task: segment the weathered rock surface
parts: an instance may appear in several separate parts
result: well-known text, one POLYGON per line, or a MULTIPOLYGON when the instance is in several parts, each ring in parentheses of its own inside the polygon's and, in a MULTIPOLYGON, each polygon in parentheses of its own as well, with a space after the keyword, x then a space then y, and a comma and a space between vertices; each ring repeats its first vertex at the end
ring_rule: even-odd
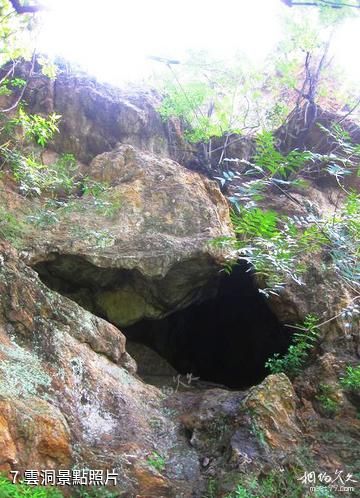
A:
POLYGON ((360 141, 360 127, 349 118, 345 116, 340 116, 330 111, 323 109, 319 106, 306 103, 307 104, 294 109, 290 114, 285 124, 277 130, 277 134, 281 150, 286 153, 294 149, 303 148, 327 154, 333 152, 336 148, 336 141, 324 129, 331 131, 331 126, 335 123, 342 127, 349 135, 355 144, 360 141))
POLYGON ((178 375, 178 372, 161 356, 153 350, 143 344, 137 343, 129 340, 126 347, 127 351, 136 362, 138 366, 137 371, 138 375, 144 378, 154 377, 158 378, 173 377, 178 375))
POLYGON ((70 296, 82 303, 87 299, 87 307, 99 313, 120 326, 125 326, 144 318, 157 318, 207 296, 211 291, 210 287, 220 270, 221 252, 210 245, 210 241, 217 236, 231 234, 228 205, 214 182, 182 167, 174 161, 138 151, 129 145, 120 145, 112 151, 97 156, 86 170, 88 177, 99 182, 108 182, 111 186, 108 196, 110 208, 116 203, 117 208, 108 217, 101 214, 95 201, 86 196, 73 200, 70 213, 60 219, 59 224, 35 233, 23 253, 27 262, 33 265, 53 282, 54 287, 66 292, 66 284, 78 290, 70 296))
POLYGON ((120 490, 122 496, 132 496, 139 491, 157 496, 174 496, 177 481, 185 491, 188 482, 198 479, 195 452, 187 447, 184 438, 177 436, 174 424, 162 408, 162 392, 137 380, 123 367, 125 338, 118 329, 87 312, 71 301, 47 289, 39 280, 35 272, 16 260, 16 254, 1 243, 0 260, 0 407, 0 468, 5 471, 32 468, 67 468, 80 462, 91 468, 117 468, 121 477, 120 490), (165 456, 170 455, 173 445, 178 445, 188 463, 192 462, 190 474, 181 458, 176 461, 176 476, 172 476, 172 483, 149 465, 147 460, 154 450, 165 456))
MULTIPOLYGON (((326 322, 308 368, 291 383, 284 374, 267 376, 262 383, 245 392, 206 388, 184 381, 182 388, 160 389, 143 383, 136 374, 136 364, 127 351, 125 338, 121 331, 98 315, 122 327, 146 318, 157 319, 217 293, 218 271, 225 255, 208 244, 214 237, 231 234, 227 204, 216 184, 168 158, 176 157, 169 134, 155 110, 158 100, 156 94, 121 92, 82 77, 78 78, 63 73, 54 83, 40 77, 29 83, 27 97, 31 112, 56 112, 63 115, 61 133, 51 146, 58 152, 74 152, 80 161, 76 174, 109 184, 107 215, 101 202, 80 192, 72 199, 58 197, 68 202, 67 210, 57 210, 57 224, 31 227, 21 241, 19 253, 0 241, 0 471, 23 470, 30 467, 66 469, 71 467, 117 469, 121 477, 119 496, 203 498, 208 495, 207 482, 217 481, 217 491, 210 496, 226 497, 247 475, 256 478, 276 472, 289 472, 296 481, 306 471, 335 472, 336 468, 354 474, 359 470, 359 395, 343 390, 338 381, 346 366, 359 364, 359 330, 348 330, 341 318, 326 322), (319 400, 321 384, 326 385, 336 409, 330 414, 319 400), (154 451, 164 459, 157 470, 149 463, 154 451), (43 285, 32 265, 48 285, 43 285)), ((350 300, 349 290, 339 283, 332 270, 323 271, 321 256, 312 259, 301 287, 290 282, 281 296, 272 298, 269 303, 282 322, 296 322, 312 311, 325 321, 339 313, 350 300)), ((274 195, 273 204, 265 206, 283 213, 304 215, 303 205, 310 200, 319 211, 333 213, 336 208, 331 184, 313 184, 304 192, 294 192, 299 207, 289 203, 287 196, 274 195)), ((44 199, 24 199, 11 176, 3 176, 0 193, 2 204, 18 216, 32 209, 47 209, 44 199)), ((228 147, 232 158, 249 156, 253 142, 239 141, 228 147)), ((141 348, 134 352, 143 373, 158 357, 141 348)), ((170 380, 174 371, 165 363, 157 362, 158 371, 170 380)), ((179 151, 182 138, 180 129, 174 129, 179 151)), ((55 152, 46 150, 43 154, 51 162, 55 152)), ((294 496, 310 496, 305 487, 294 496)), ((315 145, 319 138, 314 135, 307 143, 315 145)), ((182 158, 185 164, 189 159, 187 148, 182 158)))
POLYGON ((128 143, 135 146, 164 156, 168 156, 168 143, 165 126, 156 110, 160 103, 160 99, 155 92, 125 91, 115 89, 105 84, 100 85, 87 77, 74 77, 62 71, 55 82, 43 77, 32 78, 25 97, 32 112, 48 113, 55 112, 62 116, 59 135, 55 138, 54 146, 57 151, 67 151, 75 154, 77 158, 86 163, 90 162, 98 154, 113 149, 117 142, 128 143))
POLYGON ((244 402, 245 407, 252 414, 257 425, 266 429, 264 436, 265 441, 269 446, 290 452, 299 444, 301 432, 296 425, 295 409, 296 405, 296 396, 292 385, 287 377, 283 373, 276 375, 270 375, 259 385, 252 388, 248 394, 244 402))
POLYGON ((34 272, 16 259, 17 254, 2 243, 0 276, 1 372, 0 390, 1 404, 1 470, 21 470, 29 467, 66 469, 75 464, 95 468, 116 468, 121 475, 120 496, 134 496, 139 493, 148 496, 193 496, 202 497, 206 486, 204 479, 215 477, 224 483, 222 495, 230 490, 243 471, 258 474, 267 466, 290 465, 297 461, 297 445, 303 440, 302 431, 308 420, 297 420, 296 396, 289 380, 283 375, 271 376, 247 393, 214 389, 206 391, 193 388, 172 394, 165 399, 159 390, 139 381, 123 367, 126 362, 125 339, 119 330, 45 287, 34 272), (164 456, 165 464, 161 472, 154 470, 148 462, 154 451, 164 456))
MULTIPOLYGON (((188 384, 182 391, 166 390, 167 397, 154 387, 142 383, 124 368, 128 362, 124 337, 118 329, 81 308, 73 302, 50 290, 41 283, 35 272, 19 261, 16 253, 6 244, 1 244, 0 261, 0 469, 5 471, 32 468, 69 468, 74 465, 91 468, 114 468, 121 474, 120 496, 129 497, 140 495, 157 497, 205 497, 208 479, 217 481, 217 496, 226 496, 244 475, 258 476, 271 470, 293 472, 295 478, 300 478, 303 470, 309 470, 309 465, 331 472, 340 467, 351 474, 356 471, 360 422, 354 418, 356 411, 351 401, 342 397, 336 418, 323 417, 317 409, 315 379, 336 384, 343 365, 334 357, 325 357, 307 371, 295 383, 296 392, 285 375, 272 375, 247 392, 233 392, 221 389, 200 390, 188 384), (164 458, 164 467, 156 471, 148 462, 155 451, 164 458)), ((352 359, 350 347, 342 362, 352 359)))
POLYGON ((76 78, 66 64, 61 66, 55 80, 51 80, 42 74, 40 66, 24 63, 17 66, 16 74, 29 82, 24 95, 29 112, 48 114, 53 112, 62 116, 59 133, 51 144, 51 148, 59 152, 73 153, 81 162, 88 163, 97 155, 113 149, 118 142, 126 143, 145 151, 157 154, 163 157, 170 157, 185 164, 199 166, 195 148, 184 140, 181 123, 176 118, 164 123, 157 110, 161 103, 161 97, 155 90, 129 86, 127 89, 116 88, 90 78, 89 75, 78 72, 76 78))
POLYGON ((217 496, 226 496, 240 480, 247 476, 257 476, 266 469, 281 473, 287 468, 304 465, 300 444, 304 438, 296 416, 296 395, 288 378, 283 374, 269 376, 259 385, 251 388, 249 392, 231 392, 219 389, 214 389, 202 392, 179 393, 169 398, 168 405, 177 409, 181 423, 187 428, 190 444, 198 451, 203 468, 203 474, 209 479, 216 477, 217 487, 217 496))

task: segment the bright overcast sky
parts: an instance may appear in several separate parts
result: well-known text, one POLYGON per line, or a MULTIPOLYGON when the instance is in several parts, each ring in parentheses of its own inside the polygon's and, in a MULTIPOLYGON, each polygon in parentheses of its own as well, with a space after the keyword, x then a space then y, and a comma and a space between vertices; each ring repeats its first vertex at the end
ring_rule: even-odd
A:
MULTIPOLYGON (((146 59, 148 55, 162 56, 181 59, 188 49, 200 50, 205 49, 217 56, 225 58, 230 52, 241 51, 254 61, 262 59, 273 49, 281 35, 281 14, 290 10, 278 0, 224 0, 217 2, 209 0, 46 0, 53 8, 46 16, 39 49, 52 55, 58 55, 75 62, 100 79, 116 84, 128 80, 145 77, 156 63, 146 59)), ((334 51, 337 63, 342 65, 345 73, 350 79, 360 82, 360 66, 353 60, 356 47, 360 47, 360 18, 348 22, 340 31, 334 43, 334 51)))

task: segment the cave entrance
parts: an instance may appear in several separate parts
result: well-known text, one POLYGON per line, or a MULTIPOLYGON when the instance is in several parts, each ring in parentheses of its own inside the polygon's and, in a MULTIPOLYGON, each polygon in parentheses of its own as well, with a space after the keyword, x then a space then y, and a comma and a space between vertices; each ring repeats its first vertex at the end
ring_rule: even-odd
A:
MULTIPOLYGON (((246 388, 263 380, 267 373, 265 366, 266 360, 275 353, 283 354, 287 351, 291 338, 291 331, 281 324, 270 308, 266 297, 259 292, 255 280, 246 263, 242 262, 234 268, 230 275, 218 273, 213 282, 213 289, 203 295, 209 296, 201 302, 194 303, 161 319, 144 319, 126 327, 115 322, 101 310, 97 308, 93 298, 100 283, 110 291, 125 279, 133 278, 129 272, 102 270, 79 258, 60 256, 59 260, 37 263, 34 268, 47 286, 78 302, 83 307, 117 325, 129 340, 129 348, 131 354, 131 344, 139 343, 150 348, 163 358, 180 374, 190 374, 204 381, 223 385, 232 388, 246 388)), ((140 354, 139 358, 146 366, 147 375, 151 377, 151 369, 157 370, 162 359, 155 355, 140 354)), ((139 375, 144 370, 139 363, 139 375)))
POLYGON ((154 350, 165 359, 181 374, 191 374, 201 380, 219 384, 232 388, 246 388, 261 382, 268 373, 265 367, 266 360, 275 353, 284 354, 288 349, 291 339, 291 329, 281 324, 268 305, 267 298, 259 292, 252 274, 247 271, 246 263, 241 263, 233 269, 232 274, 221 276, 217 296, 199 304, 194 304, 180 311, 175 312, 160 320, 143 320, 122 330, 129 340, 145 345, 154 350))

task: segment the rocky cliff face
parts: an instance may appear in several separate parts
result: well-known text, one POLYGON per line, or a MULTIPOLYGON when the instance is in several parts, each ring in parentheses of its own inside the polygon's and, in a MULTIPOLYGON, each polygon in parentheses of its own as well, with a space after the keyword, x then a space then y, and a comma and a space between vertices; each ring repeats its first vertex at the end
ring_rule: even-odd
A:
POLYGON ((111 187, 108 194, 112 204, 116 203, 116 212, 104 217, 97 206, 85 196, 74 200, 71 213, 49 230, 34 233, 31 245, 27 249, 27 261, 61 285, 71 284, 91 303, 91 307, 120 326, 127 326, 143 318, 159 318, 198 299, 203 298, 212 291, 208 284, 214 279, 221 257, 209 243, 213 237, 231 233, 226 202, 215 183, 188 170, 173 161, 140 151, 129 145, 118 145, 114 150, 96 156, 88 166, 83 168, 88 178, 98 182, 107 182, 111 187))
POLYGON ((75 76, 63 67, 55 81, 44 78, 39 67, 32 68, 30 64, 22 64, 17 70, 17 75, 29 81, 24 97, 31 112, 48 114, 54 112, 61 114, 60 132, 51 146, 58 152, 66 151, 75 155, 79 161, 89 164, 94 157, 104 152, 111 151, 119 142, 134 146, 140 150, 156 154, 161 157, 169 157, 183 164, 199 164, 195 149, 183 139, 181 123, 177 120, 171 120, 165 125, 157 111, 162 99, 157 92, 150 89, 138 88, 118 89, 91 79, 86 74, 75 76))
MULTIPOLYGON (((10 214, 31 220, 16 248, 1 240, 0 244, 0 470, 93 468, 114 469, 120 474, 115 496, 190 497, 227 496, 239 482, 270 475, 282 496, 310 496, 309 489, 299 481, 305 472, 359 472, 359 396, 342 391, 337 380, 346 365, 359 362, 359 331, 348 332, 342 319, 330 321, 322 330, 321 340, 308 368, 293 383, 283 374, 266 376, 261 366, 266 355, 287 349, 289 336, 283 324, 300 320, 311 310, 325 320, 339 313, 349 300, 348 290, 340 286, 332 273, 323 271, 321 259, 310 261, 302 288, 289 283, 283 295, 266 301, 259 298, 251 277, 241 269, 230 285, 220 272, 227 254, 211 245, 214 237, 232 235, 228 204, 215 182, 182 166, 194 160, 194 151, 185 144, 174 123, 171 134, 156 112, 157 95, 138 91, 132 94, 100 85, 83 77, 62 74, 54 83, 35 74, 25 95, 31 111, 61 113, 61 132, 46 151, 38 151, 45 164, 52 165, 62 153, 73 153, 77 159, 73 177, 107 185, 106 200, 87 195, 79 187, 70 198, 67 192, 56 192, 56 209, 50 206, 48 197, 25 198, 11 175, 0 177, 0 200, 10 214), (330 417, 318 401, 318 383, 330 385, 338 408, 330 417), (197 379, 207 363, 218 376, 197 379), (148 346, 172 361, 181 354, 176 370, 148 346), (128 354, 125 335, 143 343, 128 346, 136 361, 128 354), (244 388, 235 391, 206 381, 219 383, 244 388), (44 215, 56 217, 55 223, 43 223, 44 215), (253 367, 253 377, 245 372, 253 367), (240 376, 238 383, 228 379, 240 376)), ((303 215, 301 205, 310 198, 320 210, 333 210, 332 185, 312 185, 306 193, 298 194, 299 208, 294 214, 303 215)), ((292 209, 284 196, 275 196, 271 207, 285 213, 292 209)), ((251 143, 231 148, 233 156, 250 153, 251 143)))

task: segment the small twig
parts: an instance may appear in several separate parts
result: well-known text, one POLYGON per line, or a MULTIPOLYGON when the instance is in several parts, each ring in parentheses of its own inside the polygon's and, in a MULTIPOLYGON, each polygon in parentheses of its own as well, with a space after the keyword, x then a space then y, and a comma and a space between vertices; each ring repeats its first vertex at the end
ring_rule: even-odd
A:
POLYGON ((17 13, 13 11, 10 12, 6 15, 1 17, 0 21, 0 25, 1 24, 7 19, 17 13))
MULTIPOLYGON (((320 327, 330 322, 339 317, 343 314, 343 310, 336 315, 325 321, 317 325, 317 327, 320 327)), ((349 304, 359 299, 360 299, 360 297, 359 295, 350 300, 349 304)))
POLYGON ((337 183, 342 190, 348 195, 350 195, 350 192, 347 191, 344 186, 340 183, 338 175, 335 175, 335 176, 337 183))
POLYGON ((14 74, 14 70, 16 66, 19 62, 20 61, 14 61, 12 62, 12 66, 9 70, 5 75, 0 81, 0 85, 9 77, 11 73, 14 74))
MULTIPOLYGON (((28 84, 27 80, 21 91, 19 96, 16 100, 15 103, 8 108, 6 109, 0 109, 0 112, 5 113, 9 112, 16 108, 22 99, 28 84)), ((31 78, 34 69, 35 63, 36 52, 34 50, 32 58, 32 62, 28 77, 29 78, 31 78)))
MULTIPOLYGON (((342 315, 343 314, 343 310, 337 314, 329 319, 321 323, 316 325, 316 329, 317 328, 321 327, 330 322, 336 319, 342 315)), ((289 324, 283 324, 287 327, 288 327, 304 331, 307 331, 308 329, 304 327, 297 326, 289 324)), ((360 299, 360 297, 359 295, 350 300, 349 304, 359 299, 360 299)))
POLYGON ((360 104, 360 97, 359 99, 356 103, 346 115, 341 118, 342 119, 337 120, 337 123, 340 124, 342 122, 350 115, 355 111, 360 104))
MULTIPOLYGON (((339 191, 338 193, 335 205, 333 216, 332 223, 332 227, 334 227, 335 223, 336 215, 337 211, 340 198, 340 194, 341 194, 339 191)), ((331 200, 330 198, 329 200, 331 200)))
POLYGON ((325 6, 337 9, 344 8, 342 7, 360 8, 360 5, 349 4, 341 2, 337 3, 333 3, 329 1, 325 0, 322 0, 310 2, 295 1, 289 0, 283 0, 284 3, 290 7, 295 6, 314 6, 318 7, 321 6, 325 6))
POLYGON ((226 136, 224 144, 222 147, 222 151, 218 162, 218 169, 222 163, 225 153, 228 143, 229 137, 229 133, 227 133, 226 136))

